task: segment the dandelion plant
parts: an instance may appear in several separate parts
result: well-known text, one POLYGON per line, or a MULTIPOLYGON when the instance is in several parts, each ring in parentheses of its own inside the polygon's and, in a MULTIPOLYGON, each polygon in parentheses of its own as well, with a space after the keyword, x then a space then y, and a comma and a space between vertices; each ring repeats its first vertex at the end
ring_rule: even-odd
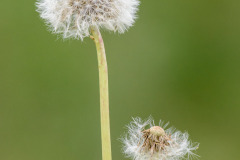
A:
MULTIPOLYGON (((83 40, 87 37, 91 38, 95 43, 97 50, 99 78, 100 100, 101 129, 102 149, 102 160, 112 160, 111 147, 110 126, 109 103, 108 78, 108 70, 105 49, 103 39, 100 30, 102 29, 120 33, 124 33, 129 27, 133 26, 136 18, 136 13, 140 4, 139 0, 38 0, 36 4, 37 6, 37 10, 40 14, 41 18, 44 19, 51 32, 61 35, 65 39, 74 39, 83 40)), ((144 129, 146 122, 143 124, 134 123, 137 125, 137 129, 131 125, 129 133, 130 135, 124 139, 124 150, 125 154, 135 160, 160 160, 176 160, 184 158, 185 154, 192 155, 192 150, 196 150, 196 146, 192 147, 188 140, 188 135, 177 132, 171 134, 167 129, 166 133, 160 126, 153 126, 147 130, 144 129), (184 151, 179 152, 179 149, 184 151), (185 148, 181 148, 182 145, 185 148)))
POLYGON ((125 154, 129 157, 135 160, 177 160, 190 159, 198 157, 194 152, 198 147, 200 145, 197 143, 193 143, 189 140, 189 136, 187 132, 183 132, 179 131, 172 127, 168 128, 169 123, 165 123, 161 120, 157 126, 156 126, 153 119, 151 117, 144 121, 140 118, 136 117, 138 118, 133 118, 133 120, 128 126, 128 133, 122 139, 123 145, 124 143, 123 149, 125 154), (150 129, 145 129, 147 127, 150 129))

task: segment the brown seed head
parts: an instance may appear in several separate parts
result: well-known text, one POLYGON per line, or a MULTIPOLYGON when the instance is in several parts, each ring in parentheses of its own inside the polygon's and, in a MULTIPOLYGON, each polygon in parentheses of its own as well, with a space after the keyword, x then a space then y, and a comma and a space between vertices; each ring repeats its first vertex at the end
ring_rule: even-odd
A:
POLYGON ((149 129, 143 131, 143 138, 144 140, 142 146, 142 151, 146 151, 150 150, 153 155, 156 151, 157 152, 165 150, 166 146, 170 146, 169 141, 171 141, 171 135, 167 135, 164 130, 164 129, 159 126, 154 126, 149 129))

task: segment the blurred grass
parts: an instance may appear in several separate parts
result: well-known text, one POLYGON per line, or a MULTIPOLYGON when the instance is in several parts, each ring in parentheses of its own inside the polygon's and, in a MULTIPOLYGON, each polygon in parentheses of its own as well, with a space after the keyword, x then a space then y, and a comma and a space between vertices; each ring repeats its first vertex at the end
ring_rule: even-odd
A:
MULTIPOLYGON (((197 141, 201 143, 198 153, 201 157, 200 159, 236 160, 240 158, 238 151, 240 112, 240 75, 239 71, 240 63, 240 17, 240 2, 235 0, 221 1, 192 1, 188 0, 156 1, 151 0, 142 2, 136 25, 123 35, 103 33, 105 41, 109 66, 111 122, 113 150, 113 159, 125 159, 121 152, 121 144, 118 138, 126 131, 124 127, 130 121, 132 116, 138 116, 145 118, 151 115, 157 120, 162 119, 169 122, 182 131, 188 130, 193 141, 197 141)), ((34 1, 5 1, 0 1, 0 34, 0 160, 57 160, 100 159, 101 155, 100 140, 98 82, 97 63, 94 43, 87 37, 84 41, 68 40, 64 41, 47 31, 43 22, 35 11, 34 1)))

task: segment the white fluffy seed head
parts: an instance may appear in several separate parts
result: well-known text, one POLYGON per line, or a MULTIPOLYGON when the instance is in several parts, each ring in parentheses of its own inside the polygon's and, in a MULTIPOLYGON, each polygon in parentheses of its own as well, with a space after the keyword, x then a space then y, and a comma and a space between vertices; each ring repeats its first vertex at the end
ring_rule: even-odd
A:
POLYGON ((172 128, 167 129, 168 123, 166 124, 160 121, 159 125, 164 131, 160 131, 164 134, 160 135, 154 137, 155 131, 151 133, 151 128, 158 131, 159 129, 155 126, 154 122, 150 117, 148 120, 144 121, 139 118, 133 118, 133 120, 128 126, 128 132, 126 136, 122 139, 123 145, 123 151, 126 156, 134 160, 189 160, 193 158, 197 158, 198 156, 192 152, 198 149, 199 143, 192 143, 189 139, 188 133, 183 133, 172 128), (145 131, 146 127, 150 128, 145 131))
POLYGON ((90 27, 94 26, 116 32, 123 33, 130 27, 132 26, 135 21, 139 3, 139 0, 38 0, 37 5, 37 10, 40 14, 41 18, 43 18, 50 28, 54 33, 62 34, 64 38, 68 38, 83 39, 85 37, 90 35, 90 27))

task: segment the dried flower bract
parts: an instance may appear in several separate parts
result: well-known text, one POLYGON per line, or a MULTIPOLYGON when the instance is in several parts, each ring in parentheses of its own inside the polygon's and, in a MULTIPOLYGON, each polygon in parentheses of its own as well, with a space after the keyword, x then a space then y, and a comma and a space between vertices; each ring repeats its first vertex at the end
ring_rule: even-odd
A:
POLYGON ((187 133, 183 133, 179 131, 175 131, 175 129, 171 128, 166 129, 168 123, 164 125, 160 120, 159 126, 156 126, 151 118, 143 122, 140 118, 134 118, 132 122, 128 126, 128 133, 123 140, 124 147, 123 149, 126 156, 131 158, 135 160, 175 160, 190 159, 198 156, 192 152, 198 148, 198 143, 191 143, 191 142, 187 133), (149 127, 149 130, 144 128, 149 127))
POLYGON ((103 28, 112 31, 122 33, 130 27, 132 26, 136 18, 137 8, 139 4, 139 0, 38 0, 37 5, 38 9, 37 10, 41 16, 46 22, 54 33, 58 33, 63 34, 63 38, 71 38, 82 39, 85 37, 90 35, 90 27, 95 26, 99 28, 103 28))

